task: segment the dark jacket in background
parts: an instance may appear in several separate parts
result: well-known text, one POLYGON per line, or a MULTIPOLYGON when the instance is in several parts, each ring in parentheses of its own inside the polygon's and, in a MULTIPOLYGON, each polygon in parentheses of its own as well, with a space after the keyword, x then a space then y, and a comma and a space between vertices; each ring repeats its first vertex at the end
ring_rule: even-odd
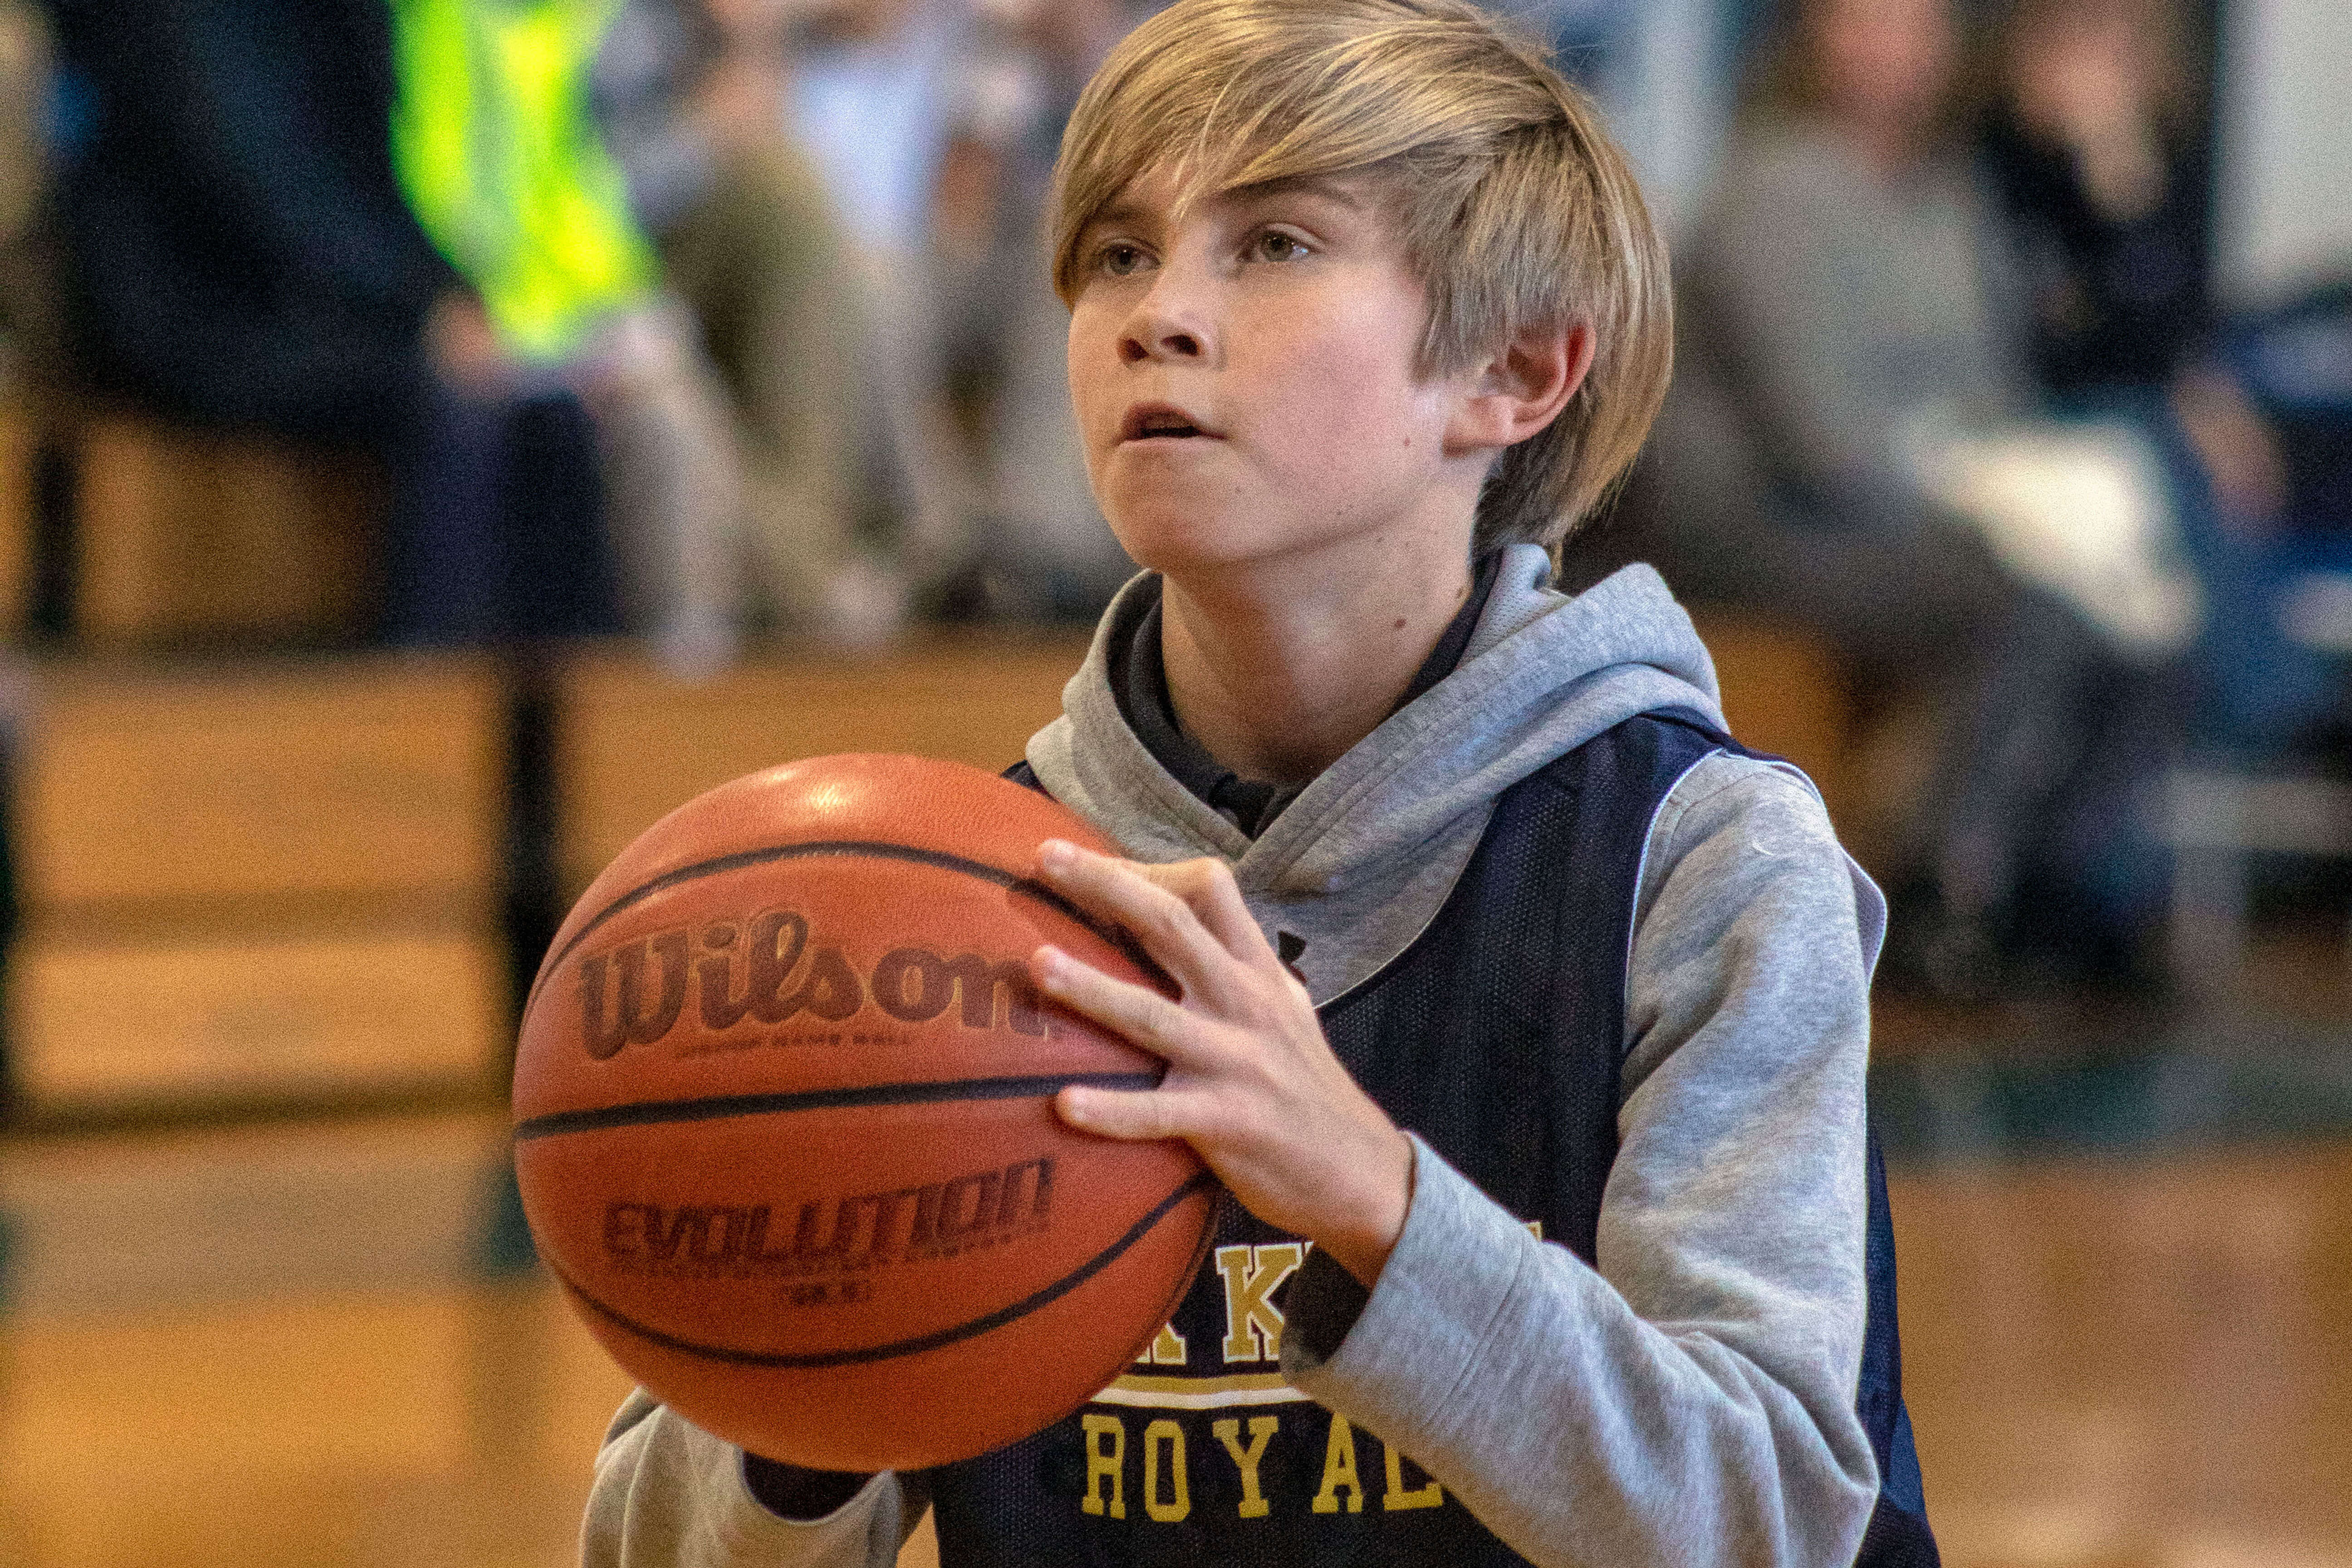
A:
POLYGON ((2159 386, 2210 349, 2213 324, 2208 261, 2207 170, 2196 149, 2178 140, 2165 145, 2162 191, 2145 211, 2124 218, 2103 212, 2084 186, 2071 152, 2034 138, 2008 112, 1995 112, 1979 133, 1980 162, 2001 211, 2032 309, 2031 354, 2038 383, 2053 396, 2076 396, 2111 386, 2159 386))
POLYGON ((394 92, 388 15, 380 0, 53 0, 58 50, 72 122, 58 184, 68 322, 79 375, 91 389, 188 422, 260 427, 293 437, 373 437, 416 395, 425 375, 421 327, 431 300, 451 278, 403 204, 391 164, 387 130, 394 92))

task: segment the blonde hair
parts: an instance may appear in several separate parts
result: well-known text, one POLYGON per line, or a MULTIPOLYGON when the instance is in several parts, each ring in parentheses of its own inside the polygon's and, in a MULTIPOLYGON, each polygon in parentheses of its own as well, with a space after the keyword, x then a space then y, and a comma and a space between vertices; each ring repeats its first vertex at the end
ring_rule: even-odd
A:
POLYGON ((1105 61, 1078 101, 1064 137, 1048 221, 1055 287, 1066 303, 1081 283, 1078 245, 1086 228, 1139 174, 1166 164, 1186 201, 1286 179, 1358 175, 1372 181, 1431 306, 1417 371, 1427 377, 1456 374, 1524 332, 1583 321, 1596 340, 1590 374, 1558 418, 1501 456, 1479 496, 1475 543, 1481 550, 1511 541, 1555 543, 1597 508, 1624 475, 1650 428, 1671 376, 1673 326, 1667 259, 1630 169, 1591 101, 1552 69, 1545 51, 1462 0, 1180 0, 1137 28, 1105 61))

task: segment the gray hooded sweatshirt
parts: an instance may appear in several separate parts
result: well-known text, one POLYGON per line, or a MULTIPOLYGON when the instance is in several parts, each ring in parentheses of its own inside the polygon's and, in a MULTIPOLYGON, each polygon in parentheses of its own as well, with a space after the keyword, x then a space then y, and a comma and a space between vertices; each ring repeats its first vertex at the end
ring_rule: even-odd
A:
MULTIPOLYGON (((1628 962, 1619 1149, 1600 1213, 1596 1268, 1543 1242, 1416 1139, 1413 1194, 1402 1235, 1369 1298, 1314 1258, 1291 1284, 1281 1363, 1288 1383, 1406 1452, 1510 1546, 1538 1565, 1838 1565, 1853 1560, 1876 1492, 1875 1465, 1854 1406, 1864 1328, 1864 1115, 1868 976, 1884 927, 1878 893, 1838 846, 1818 795, 1794 769, 1717 752, 1673 785, 1648 829, 1628 962)), ((1306 939, 1298 963, 1318 1005, 1370 977, 1426 928, 1467 863, 1502 791, 1624 718, 1670 706, 1720 719, 1713 667, 1686 617, 1654 571, 1634 565, 1573 598, 1550 590, 1544 552, 1514 546, 1459 666, 1313 780, 1254 841, 1170 776, 1128 727, 1109 689, 1107 628, 1065 691, 1065 713, 1031 741, 1028 759, 1047 789, 1142 861, 1223 858, 1262 926, 1306 939)), ((881 1476, 826 1519, 787 1521, 764 1510, 744 1487, 740 1454, 639 1394, 622 1408, 601 1452, 583 1539, 591 1568, 779 1564, 886 1568, 927 1504, 920 1476, 881 1476)))

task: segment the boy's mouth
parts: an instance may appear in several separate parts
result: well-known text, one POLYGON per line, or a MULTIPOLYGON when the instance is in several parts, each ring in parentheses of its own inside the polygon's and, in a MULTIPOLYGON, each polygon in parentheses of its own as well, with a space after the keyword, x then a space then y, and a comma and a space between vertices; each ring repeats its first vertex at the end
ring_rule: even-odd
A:
POLYGON ((1216 433, 1202 426, 1183 410, 1167 404, 1140 404, 1130 408, 1123 419, 1120 433, 1121 441, 1171 438, 1213 437, 1216 433))

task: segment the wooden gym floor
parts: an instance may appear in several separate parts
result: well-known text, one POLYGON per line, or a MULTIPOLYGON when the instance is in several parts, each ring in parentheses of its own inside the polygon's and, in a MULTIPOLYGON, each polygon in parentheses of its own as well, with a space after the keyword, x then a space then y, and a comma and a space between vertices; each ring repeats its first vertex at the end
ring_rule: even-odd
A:
MULTIPOLYGON (((1879 1097, 1894 1153, 1908 1392, 1945 1559, 1958 1568, 2311 1568, 2352 1563, 2352 1037, 2340 956, 2321 943, 2258 988, 2293 1006, 2231 1007, 2208 1024, 2054 1014, 1969 1022, 1892 1015, 1883 1024, 1879 1097)), ((517 1250, 494 1108, 459 1106, 243 1126, 17 1137, 0 1145, 0 1568, 551 1568, 568 1562, 591 1453, 625 1384, 517 1250)))

